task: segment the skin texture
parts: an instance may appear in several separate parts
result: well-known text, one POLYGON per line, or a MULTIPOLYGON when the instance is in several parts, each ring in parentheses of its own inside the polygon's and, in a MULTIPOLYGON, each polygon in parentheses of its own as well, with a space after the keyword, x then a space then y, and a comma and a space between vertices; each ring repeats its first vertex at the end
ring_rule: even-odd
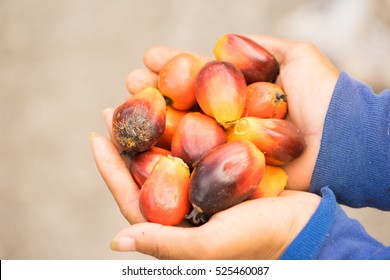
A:
MULTIPOLYGON (((326 113, 339 72, 320 51, 317 47, 310 43, 283 40, 271 37, 246 35, 261 45, 274 55, 280 65, 280 73, 276 83, 284 89, 288 97, 289 107, 287 119, 295 124, 304 135, 307 146, 304 152, 299 158, 284 166, 289 178, 287 189, 277 197, 250 200, 216 214, 205 224, 199 227, 190 227, 184 224, 177 227, 167 226, 151 223, 146 223, 140 212, 138 203, 139 189, 127 169, 128 159, 119 154, 116 142, 92 132, 90 138, 93 153, 98 169, 124 216, 132 225, 119 232, 110 245, 113 250, 129 252, 136 251, 163 259, 278 259, 306 224, 317 208, 321 197, 307 192, 318 153, 326 113)), ((147 75, 156 75, 166 60, 181 51, 159 46, 151 48, 145 53, 144 60, 146 67, 151 70, 147 75)), ((108 131, 111 135, 111 126, 113 109, 108 108, 103 112, 108 131)), ((150 79, 146 76, 142 81, 150 79)))
POLYGON ((132 94, 135 94, 144 89, 151 86, 152 87, 157 87, 157 75, 149 69, 147 68, 138 68, 129 73, 125 81, 127 90, 132 94))

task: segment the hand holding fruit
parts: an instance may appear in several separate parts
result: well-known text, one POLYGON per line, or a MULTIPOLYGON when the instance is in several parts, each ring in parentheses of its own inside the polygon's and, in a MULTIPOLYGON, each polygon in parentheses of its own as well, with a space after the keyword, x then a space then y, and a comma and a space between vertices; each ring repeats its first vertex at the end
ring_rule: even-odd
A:
MULTIPOLYGON (((130 174, 128 167, 119 153, 115 144, 105 137, 92 133, 91 138, 92 148, 98 168, 125 218, 133 225, 121 231, 114 239, 111 244, 112 250, 123 251, 136 251, 153 256, 160 259, 277 259, 305 225, 317 207, 320 200, 318 196, 307 192, 293 191, 284 191, 276 197, 249 200, 216 214, 205 224, 200 227, 180 227, 166 226, 156 223, 146 223, 139 207, 140 190, 130 174)), ((107 127, 111 131, 113 109, 105 111, 105 115, 107 127)))
MULTIPOLYGON (((299 158, 283 166, 289 175, 289 187, 297 189, 307 189, 318 151, 324 118, 338 73, 330 63, 313 47, 309 45, 278 40, 279 39, 252 36, 252 38, 260 43, 273 53, 280 63, 280 75, 276 83, 285 90, 289 101, 288 118, 301 130, 308 146, 299 158), (313 67, 319 66, 321 71, 317 72, 310 69, 299 71, 293 68, 306 68, 310 61, 313 67), (302 49, 306 49, 308 58, 297 59, 302 55, 302 49), (310 99, 316 101, 317 108, 313 109, 310 99), (299 73, 306 78, 294 77, 295 73, 299 73), (322 84, 324 80, 328 83, 323 86, 318 86, 315 82, 322 84), (324 100, 324 105, 316 100, 324 100), (324 76, 315 77, 321 72, 324 76)), ((94 155, 99 169, 125 217, 132 223, 144 222, 144 216, 140 212, 138 200, 140 193, 138 186, 131 177, 124 161, 115 151, 114 145, 99 135, 92 138, 94 155)), ((215 225, 220 221, 219 216, 228 225, 230 220, 236 219, 245 224, 229 231, 225 241, 232 241, 236 245, 241 244, 244 249, 248 247, 236 237, 241 234, 240 229, 251 232, 251 228, 265 239, 268 235, 258 230, 263 226, 248 224, 249 220, 242 217, 250 216, 241 209, 248 207, 256 211, 252 213, 279 214, 275 209, 259 210, 267 205, 269 200, 255 200, 245 202, 221 212, 212 217, 207 224, 193 231, 198 231, 199 236, 212 229, 217 233, 222 231, 223 227, 218 231, 215 225)), ((275 254, 268 254, 266 249, 264 256, 253 254, 252 250, 237 251, 239 256, 231 256, 235 258, 251 258, 278 257, 304 225, 310 217, 318 203, 318 197, 306 193, 294 192, 285 192, 291 201, 304 199, 309 206, 303 211, 308 215, 304 215, 300 218, 289 217, 292 224, 298 222, 299 226, 294 227, 294 232, 289 234, 290 240, 286 237, 282 246, 279 241, 283 240, 284 236, 277 236, 272 244, 270 250, 275 254)), ((161 61, 175 56, 173 49, 169 49, 167 57, 156 55, 157 50, 164 54, 164 48, 156 48, 153 55, 153 48, 147 52, 144 59, 147 66, 155 71, 161 70, 166 63, 161 61), (151 63, 156 65, 147 65, 151 63), (150 59, 154 55, 154 59, 150 59)), ((155 255, 160 253, 143 250, 142 246, 149 247, 141 241, 139 249, 138 242, 137 228, 145 226, 151 228, 158 225, 137 225, 137 226, 124 231, 126 236, 131 236, 133 240, 133 250, 137 250, 155 255)), ((142 87, 154 86, 159 77, 157 73, 150 71, 143 71, 144 78, 142 87)), ((219 119, 207 106, 204 111, 213 117, 222 125, 227 128, 234 119, 230 120, 223 116, 219 119)), ((172 231, 172 235, 183 234, 182 229, 165 227, 162 231, 172 231)), ((272 198, 276 206, 281 206, 284 200, 282 193, 281 197, 272 198)), ((112 132, 111 122, 113 111, 107 114, 109 132, 112 132)), ((126 244, 117 238, 113 246, 117 249, 123 250, 120 244, 126 244)), ((170 251, 169 236, 163 236, 160 238, 167 238, 166 249, 170 251)), ((127 83, 128 89, 137 88, 135 83, 127 83)), ((259 236, 258 244, 260 248, 265 245, 259 236)), ((150 135, 151 141, 155 144, 157 136, 150 135)), ((283 224, 276 221, 275 226, 283 229, 283 224)), ((166 258, 171 256, 162 254, 156 256, 166 258)), ((180 254, 172 258, 187 258, 180 254)), ((260 217, 260 220, 267 224, 267 219, 260 217)), ((229 257, 229 252, 222 253, 225 257, 229 257)), ((296 207, 291 207, 292 212, 297 211, 296 207)), ((128 81, 132 81, 130 73, 128 81)), ((210 253, 203 256, 209 258, 210 253)), ((114 137, 113 142, 118 145, 114 137)), ((281 212, 286 211, 281 207, 281 212)), ((240 87, 237 83, 238 92, 240 87)), ((204 245, 200 250, 205 249, 204 245)), ((298 211, 302 211, 301 206, 298 211)), ((142 89, 138 86, 138 90, 142 89)))
MULTIPOLYGON (((296 125, 305 138, 306 147, 301 156, 292 162, 286 164, 282 167, 287 173, 289 178, 287 188, 299 190, 308 190, 312 174, 319 149, 326 112, 339 74, 337 70, 320 50, 310 43, 284 40, 266 36, 247 35, 247 37, 258 43, 272 53, 279 63, 279 74, 276 83, 281 89, 273 89, 275 96, 280 96, 285 93, 288 99, 288 110, 287 119, 296 125), (284 91, 279 95, 280 90, 284 91)), ((143 80, 157 80, 159 70, 173 57, 182 51, 164 47, 155 47, 149 49, 145 54, 144 59, 146 66, 154 71, 145 71, 143 80)), ((133 71, 129 76, 133 86, 128 86, 129 92, 139 89, 140 84, 145 87, 145 83, 130 77, 139 76, 138 71, 133 71)), ((285 95, 277 101, 277 111, 267 111, 273 114, 282 114, 283 110, 285 95)), ((251 97, 256 94, 255 89, 260 86, 254 84, 249 87, 247 104, 255 103, 251 97)), ((199 56, 206 62, 211 60, 211 57, 199 56)), ((147 86, 158 86, 152 82, 147 86)), ((263 104, 256 104, 257 108, 263 104)), ((246 107, 244 114, 248 111, 246 107)))

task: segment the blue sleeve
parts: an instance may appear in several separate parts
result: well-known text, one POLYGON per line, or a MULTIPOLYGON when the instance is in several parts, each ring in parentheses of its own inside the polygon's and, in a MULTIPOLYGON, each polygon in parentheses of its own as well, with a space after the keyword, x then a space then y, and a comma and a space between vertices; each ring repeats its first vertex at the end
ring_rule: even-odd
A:
POLYGON ((335 88, 326 116, 320 149, 313 175, 309 191, 319 194, 322 187, 329 186, 334 193, 338 202, 356 208, 369 206, 384 210, 390 210, 390 89, 379 94, 375 94, 370 87, 365 84, 352 79, 345 73, 341 73, 335 88))
POLYGON ((317 210, 304 228, 293 241, 281 257, 284 260, 308 260, 321 259, 342 260, 351 259, 355 260, 362 259, 390 259, 390 247, 387 247, 370 236, 359 222, 348 217, 343 210, 337 203, 333 192, 327 187, 321 189, 322 199, 317 210))
POLYGON ((321 203, 309 222, 289 246, 281 258, 286 259, 390 259, 390 247, 385 246, 370 236, 359 222, 346 216, 339 203, 354 207, 373 207, 384 210, 390 210, 390 90, 385 91, 380 94, 375 94, 369 86, 352 79, 345 73, 341 73, 335 88, 326 116, 320 149, 314 170, 309 191, 323 196, 321 203))

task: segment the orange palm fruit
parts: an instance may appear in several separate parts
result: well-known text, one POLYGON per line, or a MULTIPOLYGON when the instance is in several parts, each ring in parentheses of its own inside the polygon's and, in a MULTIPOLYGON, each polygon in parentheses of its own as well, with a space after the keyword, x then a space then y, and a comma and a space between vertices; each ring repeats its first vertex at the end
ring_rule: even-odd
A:
POLYGON ((256 189, 249 197, 249 199, 252 199, 266 197, 274 197, 279 195, 285 188, 287 184, 288 179, 288 175, 281 167, 277 166, 265 165, 265 172, 263 177, 256 189))
POLYGON ((175 109, 172 106, 168 105, 166 107, 166 120, 165 129, 163 134, 158 140, 156 144, 157 147, 163 148, 167 150, 171 150, 171 145, 173 136, 178 126, 180 121, 184 115, 188 113, 188 111, 183 111, 175 109))
POLYGON ((244 111, 243 116, 251 116, 261 118, 277 118, 281 119, 284 118, 287 112, 287 97, 282 88, 277 85, 273 83, 267 82, 257 82, 251 84, 247 86, 247 96, 246 103, 244 111))
POLYGON ((210 150, 217 146, 227 142, 227 138, 224 130, 213 118, 198 112, 194 112, 190 113, 187 113, 181 120, 174 134, 171 148, 172 156, 179 157, 184 160, 185 163, 191 167, 197 162, 210 150))
POLYGON ((167 63, 160 71, 158 77, 158 88, 162 94, 170 99, 172 107, 179 110, 187 110, 194 106, 196 102, 194 91, 194 83, 196 76, 201 68, 205 63, 197 57, 188 53, 180 53, 167 62, 167 63))
POLYGON ((252 117, 245 117, 236 122, 235 126, 231 128, 227 131, 227 135, 228 141, 243 140, 248 140, 255 144, 265 155, 266 163, 272 165, 282 165, 291 161, 300 156, 304 150, 306 145, 303 134, 300 131, 293 123, 282 119, 268 119, 252 117))
POLYGON ((265 161, 263 153, 253 144, 249 141, 242 140, 223 144, 215 148, 205 155, 199 162, 191 174, 189 197, 194 209, 186 218, 194 224, 201 224, 206 222, 212 215, 235 205, 247 199, 256 189, 263 176, 265 168, 265 161))
POLYGON ((142 187, 143 184, 151 172, 154 166, 159 159, 170 154, 170 151, 157 147, 153 147, 148 150, 137 154, 132 157, 129 165, 129 169, 132 176, 138 187, 142 187))
POLYGON ((147 87, 131 97, 115 109, 113 116, 113 134, 116 140, 124 149, 123 153, 133 155, 133 154, 147 150, 153 146, 162 135, 165 129, 166 115, 166 103, 161 93, 156 89, 152 87, 147 87))
POLYGON ((279 64, 272 54, 271 54, 264 48, 252 40, 246 37, 234 34, 225 34, 218 41, 214 49, 214 55, 218 61, 227 61, 232 63, 242 71, 245 77, 247 84, 249 84, 260 81, 274 82, 279 72, 279 64))
POLYGON ((204 113, 214 118, 221 125, 226 128, 232 125, 236 120, 240 119, 244 110, 246 97, 246 85, 244 77, 240 70, 236 68, 232 63, 217 61, 213 61, 206 64, 200 71, 195 81, 195 94, 197 102, 204 113))
POLYGON ((183 221, 190 208, 189 195, 189 181, 190 175, 188 166, 179 158, 172 157, 168 155, 159 159, 141 188, 139 200, 140 211, 147 221, 157 223, 164 225, 176 225, 183 221))

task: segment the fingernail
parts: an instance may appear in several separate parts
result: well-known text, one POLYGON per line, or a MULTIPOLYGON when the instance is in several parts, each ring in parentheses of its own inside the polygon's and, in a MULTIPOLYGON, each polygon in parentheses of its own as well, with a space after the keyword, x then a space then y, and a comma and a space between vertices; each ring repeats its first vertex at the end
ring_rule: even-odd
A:
POLYGON ((110 108, 107 108, 103 110, 102 111, 103 116, 106 117, 108 113, 113 109, 109 107, 110 108))
POLYGON ((99 135, 95 132, 93 131, 92 130, 89 134, 89 138, 91 142, 96 136, 97 136, 99 135))
POLYGON ((135 240, 132 238, 128 236, 120 236, 113 239, 110 245, 110 248, 114 251, 136 251, 135 244, 135 240))

